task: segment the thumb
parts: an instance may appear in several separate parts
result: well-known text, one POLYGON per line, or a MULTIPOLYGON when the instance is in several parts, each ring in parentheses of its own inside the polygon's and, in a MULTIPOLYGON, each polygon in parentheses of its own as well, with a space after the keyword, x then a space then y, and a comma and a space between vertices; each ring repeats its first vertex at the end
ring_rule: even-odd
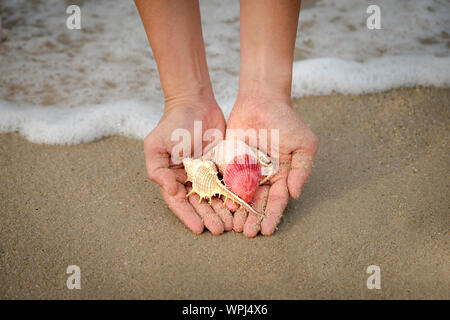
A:
POLYGON ((288 187, 289 193, 292 198, 298 198, 300 195, 302 189, 312 170, 313 160, 313 154, 303 152, 299 150, 299 151, 293 153, 292 157, 291 166, 288 177, 288 187))
POLYGON ((169 155, 167 152, 150 147, 145 150, 146 163, 146 167, 147 175, 149 179, 155 182, 169 194, 169 195, 174 196, 177 192, 178 189, 176 176, 175 172, 169 168, 169 155))

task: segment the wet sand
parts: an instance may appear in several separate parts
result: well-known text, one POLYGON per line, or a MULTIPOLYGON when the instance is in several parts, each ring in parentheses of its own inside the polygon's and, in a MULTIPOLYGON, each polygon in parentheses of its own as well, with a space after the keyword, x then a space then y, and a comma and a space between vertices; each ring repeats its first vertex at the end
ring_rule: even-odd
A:
POLYGON ((413 88, 394 90, 377 94, 350 96, 339 95, 303 98, 295 101, 295 107, 319 138, 320 144, 314 170, 299 200, 290 202, 277 231, 273 236, 247 239, 240 233, 230 232, 215 237, 207 231, 195 236, 177 220, 164 203, 157 187, 146 179, 141 141, 120 137, 109 137, 93 143, 71 146, 34 145, 15 133, 0 135, 0 299, 31 298, 67 298, 232 299, 302 299, 319 298, 342 299, 350 298, 373 299, 449 299, 449 254, 448 250, 449 178, 450 89, 413 88), (81 267, 81 290, 68 290, 66 269, 70 264, 81 267), (370 264, 381 267, 381 290, 368 290, 366 269, 370 264))

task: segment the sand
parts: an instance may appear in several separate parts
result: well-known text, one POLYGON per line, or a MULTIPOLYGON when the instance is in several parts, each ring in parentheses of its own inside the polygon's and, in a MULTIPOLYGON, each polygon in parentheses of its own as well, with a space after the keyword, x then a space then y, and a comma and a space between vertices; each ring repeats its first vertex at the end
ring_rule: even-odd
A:
POLYGON ((0 135, 0 299, 29 298, 67 298, 232 299, 344 299, 348 298, 369 299, 449 299, 449 255, 448 248, 449 178, 450 89, 412 88, 360 96, 338 95, 303 98, 294 102, 295 107, 319 138, 320 145, 314 170, 299 200, 290 202, 277 232, 273 236, 248 239, 239 233, 229 232, 215 237, 207 231, 195 236, 175 218, 164 203, 157 187, 146 179, 141 141, 120 137, 109 137, 96 142, 72 146, 34 145, 15 133, 0 135), (68 265, 78 265, 81 269, 81 290, 69 290, 66 286, 68 265), (368 265, 378 265, 381 270, 381 290, 369 290, 366 286, 368 265))

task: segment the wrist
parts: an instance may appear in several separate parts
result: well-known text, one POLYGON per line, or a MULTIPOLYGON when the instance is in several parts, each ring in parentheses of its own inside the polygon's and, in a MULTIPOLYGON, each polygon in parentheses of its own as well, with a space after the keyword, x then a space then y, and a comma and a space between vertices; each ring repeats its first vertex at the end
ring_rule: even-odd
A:
POLYGON ((189 99, 175 104, 166 104, 164 108, 164 115, 176 112, 177 113, 181 113, 189 116, 194 115, 207 117, 218 110, 221 111, 220 107, 218 105, 215 101, 204 101, 200 102, 193 99, 189 99))
POLYGON ((176 91, 170 94, 165 96, 165 111, 176 108, 186 106, 194 107, 199 109, 204 108, 218 107, 218 106, 213 93, 211 83, 195 84, 190 88, 184 88, 176 91))
POLYGON ((285 103, 290 104, 291 98, 291 85, 289 79, 289 85, 285 82, 275 81, 271 79, 249 78, 241 78, 239 82, 239 90, 238 95, 237 102, 254 101, 276 101, 285 103))

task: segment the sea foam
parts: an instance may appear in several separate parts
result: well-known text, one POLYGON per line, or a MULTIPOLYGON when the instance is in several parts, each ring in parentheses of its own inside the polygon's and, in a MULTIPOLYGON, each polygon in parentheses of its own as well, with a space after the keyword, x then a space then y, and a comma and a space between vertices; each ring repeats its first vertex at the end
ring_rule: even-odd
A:
MULTIPOLYGON (((20 0, 3 3, 0 7, 4 28, 10 29, 8 39, 0 44, 0 132, 17 131, 33 142, 55 144, 73 144, 90 141, 111 135, 123 135, 142 139, 156 124, 162 114, 163 99, 156 65, 137 11, 132 1, 92 1, 81 4, 81 30, 68 30, 65 25, 67 17, 65 3, 57 0, 38 2, 20 0)), ((296 46, 293 79, 293 97, 337 93, 354 94, 374 92, 405 86, 427 86, 450 87, 450 37, 447 31, 450 20, 450 5, 447 1, 421 0, 376 1, 381 10, 381 30, 369 30, 366 25, 368 1, 350 0, 321 0, 312 7, 302 9, 296 46)), ((239 68, 239 1, 204 0, 200 2, 208 63, 216 97, 226 116, 230 113, 237 91, 239 68)))

